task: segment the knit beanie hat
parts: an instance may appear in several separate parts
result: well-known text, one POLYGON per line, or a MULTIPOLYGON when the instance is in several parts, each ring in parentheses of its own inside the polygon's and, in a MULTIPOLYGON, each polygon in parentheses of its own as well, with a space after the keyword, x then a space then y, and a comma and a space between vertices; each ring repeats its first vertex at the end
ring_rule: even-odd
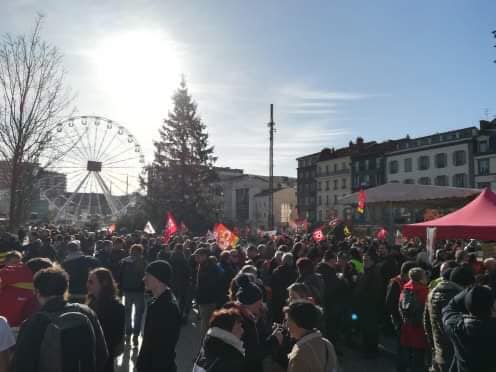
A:
POLYGON ((152 275, 157 279, 163 283, 169 285, 171 278, 172 274, 172 270, 171 266, 167 261, 161 260, 157 260, 152 262, 146 267, 145 272, 152 275))
POLYGON ((256 284, 252 282, 247 274, 242 274, 235 280, 238 286, 238 290, 236 293, 236 297, 239 302, 244 305, 251 305, 262 299, 262 292, 260 288, 256 284))
POLYGON ((467 310, 472 314, 476 316, 483 317, 490 316, 494 301, 494 298, 491 291, 488 287, 482 286, 475 286, 468 291, 465 297, 465 305, 467 310))

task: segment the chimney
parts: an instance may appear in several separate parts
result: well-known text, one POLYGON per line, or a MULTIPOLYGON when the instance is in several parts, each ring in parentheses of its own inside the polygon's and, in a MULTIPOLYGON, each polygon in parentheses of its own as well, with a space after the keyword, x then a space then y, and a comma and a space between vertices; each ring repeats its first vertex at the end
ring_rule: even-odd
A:
POLYGON ((362 146, 364 142, 364 139, 361 137, 357 137, 356 142, 358 146, 362 146))

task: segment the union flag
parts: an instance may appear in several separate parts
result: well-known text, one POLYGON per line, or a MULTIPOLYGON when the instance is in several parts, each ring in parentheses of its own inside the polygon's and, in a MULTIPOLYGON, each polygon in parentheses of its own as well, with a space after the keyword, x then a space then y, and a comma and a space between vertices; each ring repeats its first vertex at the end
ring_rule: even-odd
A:
POLYGON ((313 239, 318 243, 319 242, 325 239, 324 233, 323 232, 322 227, 315 229, 312 234, 313 239))
POLYGON ((236 245, 239 240, 239 238, 235 233, 228 229, 225 225, 221 224, 217 224, 214 228, 214 234, 216 238, 217 244, 219 248, 223 250, 232 248, 236 245))

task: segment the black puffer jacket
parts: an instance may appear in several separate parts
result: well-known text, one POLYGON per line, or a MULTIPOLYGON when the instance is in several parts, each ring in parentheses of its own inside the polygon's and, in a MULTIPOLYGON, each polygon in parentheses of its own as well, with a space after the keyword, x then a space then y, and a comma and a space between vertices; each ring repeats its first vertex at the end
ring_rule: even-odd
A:
POLYGON ((455 357, 451 366, 450 372, 491 372, 495 371, 496 361, 496 353, 494 350, 494 336, 496 333, 496 318, 477 318, 468 314, 465 307, 465 298, 468 290, 464 290, 453 298, 442 311, 444 329, 454 347, 454 353, 455 357))
POLYGON ((443 280, 429 294, 424 313, 424 328, 430 344, 432 347, 433 356, 436 363, 444 365, 451 362, 453 358, 453 347, 444 330, 442 322, 442 309, 448 304, 451 299, 464 289, 454 282, 443 280))
POLYGON ((236 336, 226 337, 221 334, 229 332, 211 332, 216 328, 210 329, 204 340, 202 348, 194 365, 210 372, 224 372, 241 371, 244 363, 244 354, 240 348, 235 346, 232 340, 236 336))

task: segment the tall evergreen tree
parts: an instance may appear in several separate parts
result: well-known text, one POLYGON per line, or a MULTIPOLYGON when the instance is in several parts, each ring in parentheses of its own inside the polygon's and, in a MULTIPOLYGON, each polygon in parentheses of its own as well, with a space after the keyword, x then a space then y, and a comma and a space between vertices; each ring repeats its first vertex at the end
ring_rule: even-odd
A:
POLYGON ((148 168, 147 190, 149 211, 157 226, 163 226, 165 211, 171 211, 175 216, 178 222, 183 221, 188 228, 198 232, 205 231, 217 220, 220 210, 219 188, 216 184, 217 177, 213 167, 216 160, 213 146, 209 146, 206 126, 197 113, 197 105, 189 93, 184 76, 179 87, 173 96, 173 110, 169 111, 168 115, 159 131, 160 140, 155 142, 155 153, 154 162, 148 168))

